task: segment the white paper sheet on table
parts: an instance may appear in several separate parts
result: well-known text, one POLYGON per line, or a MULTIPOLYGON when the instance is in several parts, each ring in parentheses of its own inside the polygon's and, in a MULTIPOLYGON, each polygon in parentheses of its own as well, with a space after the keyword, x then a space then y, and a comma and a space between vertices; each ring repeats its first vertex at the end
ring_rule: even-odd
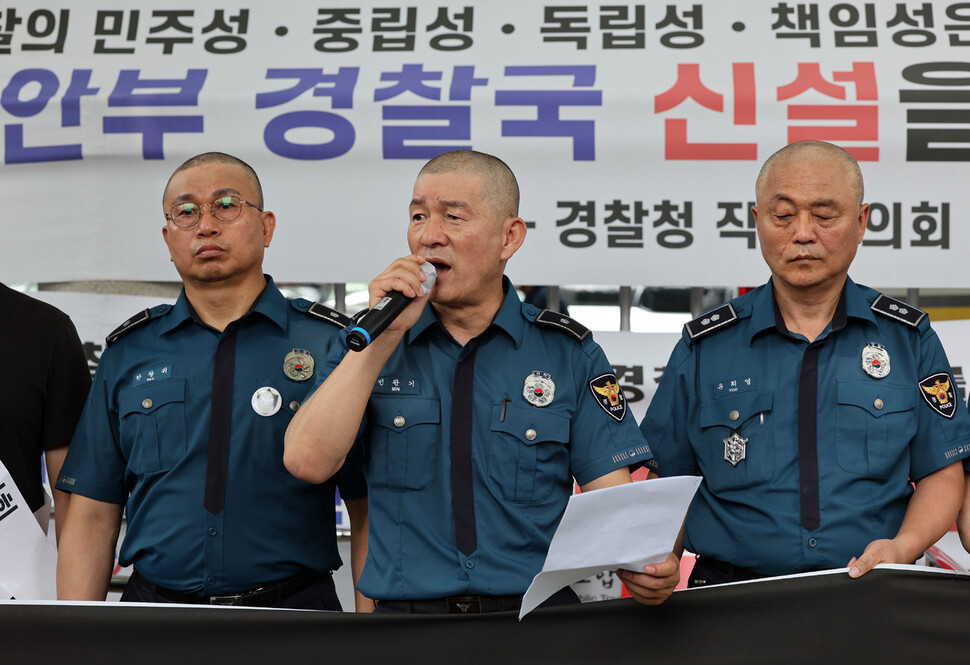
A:
POLYGON ((677 476, 648 480, 571 496, 563 517, 550 545, 542 571, 536 576, 523 598, 519 620, 561 588, 604 570, 627 569, 640 572, 646 564, 663 562, 671 551, 701 477, 677 476))

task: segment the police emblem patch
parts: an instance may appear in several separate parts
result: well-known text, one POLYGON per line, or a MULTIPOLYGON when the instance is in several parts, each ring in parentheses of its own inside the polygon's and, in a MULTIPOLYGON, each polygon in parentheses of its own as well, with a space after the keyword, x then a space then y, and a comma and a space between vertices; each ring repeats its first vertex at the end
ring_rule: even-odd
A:
POLYGON ((279 392, 274 388, 269 386, 265 386, 255 391, 251 399, 251 404, 253 409, 258 415, 266 417, 272 416, 280 410, 282 403, 282 398, 279 392))
POLYGON ((627 410, 627 403, 625 398, 614 374, 608 373, 599 376, 589 381, 589 387, 598 404, 612 417, 618 422, 622 421, 627 410))
POLYGON ((284 357, 283 370, 285 375, 292 380, 300 382, 305 381, 312 377, 315 365, 315 361, 307 350, 303 349, 293 349, 284 357))
POLYGON ((739 462, 745 459, 746 455, 746 446, 748 439, 741 436, 740 429, 733 430, 730 436, 722 440, 724 444, 724 459, 736 467, 739 462))
POLYGON ((873 342, 869 342, 863 349, 861 355, 862 369, 870 376, 877 379, 885 378, 890 372, 890 358, 888 352, 883 345, 873 342))
POLYGON ((532 372, 525 380, 523 390, 523 395, 528 402, 534 406, 539 407, 545 407, 553 402, 555 391, 555 385, 549 373, 536 370, 532 372))
POLYGON ((932 409, 940 415, 950 419, 954 417, 956 410, 956 394, 947 372, 939 372, 925 378, 919 382, 920 392, 924 400, 932 409))

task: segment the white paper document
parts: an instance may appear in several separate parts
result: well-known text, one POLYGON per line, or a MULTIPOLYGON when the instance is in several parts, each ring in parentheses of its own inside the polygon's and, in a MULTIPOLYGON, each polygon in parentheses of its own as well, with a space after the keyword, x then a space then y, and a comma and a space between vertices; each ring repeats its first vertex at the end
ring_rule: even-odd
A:
POLYGON ((623 568, 641 573, 645 565, 663 562, 671 552, 693 496, 702 479, 695 476, 679 476, 648 480, 571 496, 563 517, 553 538, 542 570, 535 578, 524 596, 519 616, 519 620, 560 589, 601 571, 623 568))
POLYGON ((19 600, 52 600, 56 598, 56 551, 24 499, 5 466, 0 462, 0 541, 4 554, 3 564, 0 568, 0 592, 5 600, 13 596, 19 600))

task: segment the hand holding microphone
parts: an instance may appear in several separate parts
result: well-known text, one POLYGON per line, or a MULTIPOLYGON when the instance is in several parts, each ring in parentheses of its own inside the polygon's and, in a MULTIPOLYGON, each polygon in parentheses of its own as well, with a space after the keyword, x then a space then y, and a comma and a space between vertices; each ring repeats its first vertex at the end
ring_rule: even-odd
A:
MULTIPOLYGON (((382 333, 411 303, 414 299, 409 297, 398 291, 390 291, 372 308, 366 312, 350 331, 346 339, 348 347, 355 351, 361 351, 382 333)), ((419 265, 427 278, 421 284, 421 293, 419 297, 426 296, 433 288, 437 274, 433 265, 428 261, 419 265)))

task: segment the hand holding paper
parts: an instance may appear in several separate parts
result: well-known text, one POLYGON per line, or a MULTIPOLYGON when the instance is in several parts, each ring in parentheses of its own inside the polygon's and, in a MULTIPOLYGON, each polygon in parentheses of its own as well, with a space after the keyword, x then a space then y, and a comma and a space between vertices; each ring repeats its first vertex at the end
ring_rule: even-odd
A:
POLYGON ((552 541, 542 570, 534 579, 524 597, 520 613, 520 619, 561 588, 598 572, 620 568, 642 572, 645 565, 663 563, 670 554, 691 501, 701 479, 694 476, 680 476, 633 483, 572 496, 552 541))

